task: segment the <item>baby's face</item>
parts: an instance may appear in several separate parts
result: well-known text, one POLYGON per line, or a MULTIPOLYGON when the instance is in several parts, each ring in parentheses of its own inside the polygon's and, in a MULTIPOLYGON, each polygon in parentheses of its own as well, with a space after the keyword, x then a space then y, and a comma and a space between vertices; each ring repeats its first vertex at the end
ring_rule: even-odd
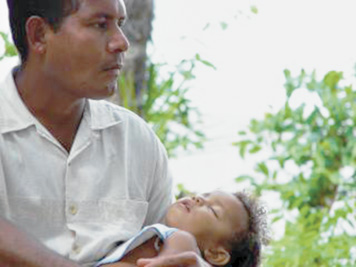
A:
POLYGON ((178 228, 189 232, 195 236, 200 247, 206 245, 215 245, 219 244, 223 245, 226 241, 231 239, 234 234, 242 230, 246 229, 248 220, 248 215, 241 201, 232 194, 220 191, 216 191, 209 193, 198 196, 183 198, 171 205, 166 214, 166 224, 169 226, 178 228))

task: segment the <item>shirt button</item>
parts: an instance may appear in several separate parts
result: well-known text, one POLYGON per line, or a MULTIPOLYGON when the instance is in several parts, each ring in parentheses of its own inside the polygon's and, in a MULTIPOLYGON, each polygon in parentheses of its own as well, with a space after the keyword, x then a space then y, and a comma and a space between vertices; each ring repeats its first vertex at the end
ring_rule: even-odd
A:
POLYGON ((74 244, 72 248, 72 249, 75 254, 79 254, 81 250, 79 246, 80 245, 74 244))
POLYGON ((75 215, 76 215, 78 210, 76 206, 75 205, 71 205, 69 208, 69 210, 70 214, 75 215))

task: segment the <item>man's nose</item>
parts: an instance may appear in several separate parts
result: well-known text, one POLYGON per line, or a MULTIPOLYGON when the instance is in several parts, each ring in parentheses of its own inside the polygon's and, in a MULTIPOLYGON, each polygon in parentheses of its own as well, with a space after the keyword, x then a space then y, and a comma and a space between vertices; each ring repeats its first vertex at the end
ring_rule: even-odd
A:
POLYGON ((123 52, 127 51, 130 45, 128 40, 126 36, 120 27, 117 27, 111 37, 108 44, 108 51, 111 53, 116 53, 123 52))

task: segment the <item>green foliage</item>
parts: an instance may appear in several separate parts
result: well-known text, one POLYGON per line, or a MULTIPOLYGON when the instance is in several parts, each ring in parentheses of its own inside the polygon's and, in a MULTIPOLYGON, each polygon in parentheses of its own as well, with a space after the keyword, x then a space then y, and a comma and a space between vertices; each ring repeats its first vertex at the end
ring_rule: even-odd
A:
POLYGON ((1 36, 5 43, 5 51, 3 55, 1 57, 0 55, 0 60, 1 60, 6 57, 10 57, 15 56, 17 55, 17 51, 15 46, 9 41, 9 39, 8 35, 2 32, 0 32, 0 36, 1 36))
POLYGON ((189 190, 185 188, 186 187, 182 184, 178 184, 177 187, 178 192, 175 196, 176 201, 177 200, 184 197, 192 196, 196 195, 196 193, 189 190))
POLYGON ((220 26, 222 30, 226 30, 228 28, 228 24, 227 23, 222 21, 221 23, 220 21, 220 26))
POLYGON ((134 80, 131 76, 121 77, 119 83, 119 98, 120 104, 138 114, 151 124, 154 130, 166 148, 170 156, 174 156, 177 148, 189 149, 191 147, 201 148, 205 139, 204 135, 200 130, 196 128, 199 123, 200 114, 196 108, 192 106, 190 101, 187 96, 188 88, 186 84, 195 78, 193 71, 198 62, 212 68, 215 68, 211 63, 203 59, 197 54, 194 59, 181 61, 174 71, 169 72, 164 78, 160 72, 164 65, 150 63, 148 69, 148 78, 144 87, 142 98, 142 105, 138 104, 134 80), (194 116, 199 119, 194 120, 194 116))
POLYGON ((252 120, 248 131, 239 132, 240 140, 234 144, 239 148, 240 155, 243 159, 248 154, 268 154, 263 161, 256 164, 256 175, 245 175, 237 178, 237 181, 249 181, 260 195, 267 190, 278 192, 283 205, 282 209, 273 212, 274 222, 283 218, 287 221, 283 238, 273 241, 267 255, 265 266, 356 266, 356 257, 351 255, 351 248, 355 249, 356 240, 355 231, 352 236, 343 228, 347 226, 352 229, 356 228, 354 224, 356 203, 355 199, 356 185, 356 143, 354 126, 356 122, 356 92, 352 89, 352 85, 346 85, 341 72, 332 71, 326 74, 323 79, 317 80, 315 72, 309 75, 302 71, 297 77, 293 77, 288 69, 284 71, 286 81, 285 86, 287 98, 283 107, 275 113, 266 113, 263 120, 252 120), (311 96, 317 96, 321 104, 313 104, 310 113, 305 103, 293 107, 293 97, 295 93, 302 90, 311 96), (289 211, 296 212, 295 219, 288 219, 284 216, 289 211), (294 166, 291 176, 287 172, 288 166, 294 166), (345 177, 345 168, 353 172, 345 177))
POLYGON ((258 8, 255 6, 251 6, 250 8, 252 13, 254 14, 258 14, 258 8))

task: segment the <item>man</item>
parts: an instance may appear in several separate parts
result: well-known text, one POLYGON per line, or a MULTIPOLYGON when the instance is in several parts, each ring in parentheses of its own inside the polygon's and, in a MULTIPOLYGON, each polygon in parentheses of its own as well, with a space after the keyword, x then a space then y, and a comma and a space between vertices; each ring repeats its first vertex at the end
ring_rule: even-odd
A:
MULTIPOLYGON (((106 98, 114 93, 117 85, 116 81, 122 67, 125 52, 130 45, 120 27, 127 17, 123 0, 8 0, 13 38, 21 57, 21 66, 13 70, 0 87, 0 209, 0 266, 61 266, 92 265, 119 243, 131 237, 144 225, 160 221, 171 200, 171 178, 168 172, 166 154, 162 145, 147 125, 133 113, 104 101, 92 100, 106 98), (34 239, 22 232, 34 235, 34 239)), ((159 259, 152 265, 194 264, 201 259, 193 254, 185 254, 170 258, 159 259)))

